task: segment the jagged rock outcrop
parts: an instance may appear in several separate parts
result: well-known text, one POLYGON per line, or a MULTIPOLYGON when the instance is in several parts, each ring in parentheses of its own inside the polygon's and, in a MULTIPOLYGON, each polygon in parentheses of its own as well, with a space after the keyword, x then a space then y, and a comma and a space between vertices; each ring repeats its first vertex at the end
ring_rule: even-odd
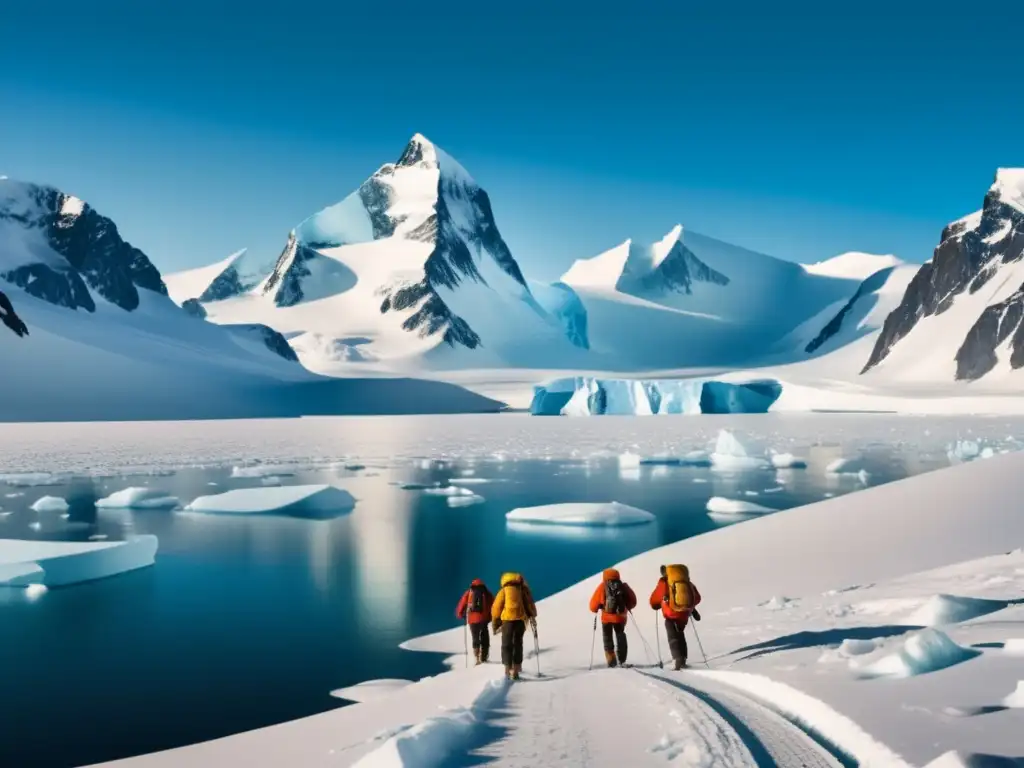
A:
POLYGON ((139 288, 166 295, 167 291, 159 272, 145 254, 122 239, 114 223, 77 198, 50 187, 0 179, 0 220, 19 225, 23 247, 19 256, 0 273, 1 278, 48 302, 73 309, 95 310, 94 291, 107 301, 127 311, 135 310, 140 304, 139 288))
POLYGON ((205 319, 208 313, 198 299, 186 299, 182 304, 181 307, 187 314, 198 319, 205 319))
POLYGON ((815 338, 805 346, 805 352, 812 354, 833 337, 841 330, 846 319, 858 302, 881 289, 896 267, 886 267, 876 272, 864 280, 850 299, 830 321, 826 324, 815 338))
POLYGON ((230 324, 222 326, 238 337, 257 342, 261 344, 280 357, 291 362, 299 362, 298 356, 285 337, 279 332, 263 324, 230 324))
MULTIPOLYGON (((1020 260, 1024 255, 1024 169, 1000 169, 992 186, 986 196, 981 210, 947 226, 931 261, 923 265, 909 285, 900 306, 888 316, 862 373, 874 368, 889 355, 893 348, 911 333, 923 318, 944 313, 950 309, 958 297, 975 294, 986 287, 1003 266, 1020 260)), ((957 379, 976 379, 991 370, 996 364, 996 348, 1010 337, 1010 367, 1019 367, 1024 356, 1024 337, 1015 333, 1019 324, 1015 307, 1020 299, 1012 298, 987 308, 968 331, 956 355, 957 379)))
POLYGON ((12 304, 6 295, 0 291, 0 321, 8 328, 21 338, 30 334, 25 324, 16 313, 12 304))

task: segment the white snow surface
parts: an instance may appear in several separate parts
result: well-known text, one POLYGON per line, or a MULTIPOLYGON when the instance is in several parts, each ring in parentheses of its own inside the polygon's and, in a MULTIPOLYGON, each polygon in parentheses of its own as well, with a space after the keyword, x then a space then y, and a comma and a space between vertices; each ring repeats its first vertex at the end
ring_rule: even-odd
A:
POLYGON ((882 269, 889 267, 903 266, 903 262, 894 255, 879 255, 860 252, 847 252, 823 261, 803 266, 808 272, 819 275, 853 279, 862 281, 882 269))
POLYGON ((128 487, 96 501, 95 506, 99 508, 144 509, 171 509, 179 505, 179 500, 165 492, 154 488, 144 487, 128 487))
POLYGON ((506 518, 509 522, 545 525, 576 526, 626 526, 650 523, 656 519, 654 515, 642 509, 612 501, 608 503, 567 503, 543 505, 513 509, 506 514, 506 518))
POLYGON ((107 577, 148 566, 153 564, 158 546, 157 536, 141 535, 124 541, 112 542, 58 542, 0 539, 0 585, 26 587, 41 585, 48 587, 60 587, 107 577))
POLYGON ((412 684, 414 681, 402 679, 385 678, 366 681, 350 687, 330 691, 331 696, 353 702, 363 702, 385 697, 393 694, 412 684))
MULTIPOLYGON (((1024 454, 961 465, 740 524, 655 549, 616 565, 641 598, 636 627, 630 623, 632 670, 588 670, 587 602, 600 573, 538 603, 539 657, 528 651, 523 684, 500 685, 501 665, 461 668, 403 687, 400 693, 307 718, 214 741, 108 764, 132 767, 250 765, 425 765, 478 762, 517 768, 539 765, 575 766, 583 753, 593 766, 722 765, 839 765, 840 752, 865 766, 896 768, 950 759, 947 753, 1020 756, 1019 727, 1013 713, 999 714, 1019 677, 1019 660, 997 646, 1023 633, 1024 609, 1012 603, 988 619, 923 630, 903 623, 909 608, 923 606, 935 595, 1016 600, 1024 589, 1024 549, 1006 554, 1008 543, 1024 541, 1024 518, 1018 513, 1024 454), (655 656, 653 632, 662 630, 655 614, 643 608, 643 598, 657 581, 659 564, 684 561, 704 596, 701 622, 689 629, 692 670, 679 673, 649 667, 642 635, 655 656), (891 657, 901 658, 896 677, 865 679, 864 670, 886 668, 891 657), (785 610, 767 611, 759 606, 776 595, 786 595, 785 610), (624 713, 626 728, 608 729, 607 712, 624 713), (698 629, 711 670, 703 669, 692 629, 698 629), (974 714, 984 707, 996 707, 996 714, 974 714), (534 681, 538 660, 545 678, 534 681)), ((408 649, 462 655, 464 627, 406 642, 408 649)))
POLYGON ((266 514, 316 518, 350 511, 355 505, 356 501, 348 491, 330 485, 319 484, 237 489, 218 494, 198 497, 184 507, 187 511, 198 512, 247 515, 266 514))

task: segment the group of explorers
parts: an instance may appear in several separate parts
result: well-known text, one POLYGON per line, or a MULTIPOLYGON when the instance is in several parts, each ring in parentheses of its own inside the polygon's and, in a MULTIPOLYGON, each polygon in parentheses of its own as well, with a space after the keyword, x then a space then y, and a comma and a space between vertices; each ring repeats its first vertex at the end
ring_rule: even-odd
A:
MULTIPOLYGON (((493 595, 482 580, 475 578, 458 603, 455 616, 467 623, 472 639, 472 648, 478 665, 488 661, 490 645, 488 624, 496 635, 501 631, 501 658, 507 679, 519 680, 523 661, 523 643, 528 624, 536 637, 537 608, 529 587, 520 573, 504 573, 497 595, 493 595)), ((661 566, 661 576, 649 599, 650 608, 662 611, 669 649, 677 671, 686 667, 688 651, 684 631, 691 616, 698 622, 701 617, 696 607, 701 602, 701 594, 690 580, 688 568, 683 564, 661 566)), ((618 570, 610 568, 603 571, 601 584, 597 586, 589 602, 589 610, 597 615, 600 611, 605 658, 608 668, 626 664, 628 649, 626 626, 628 617, 637 604, 636 593, 621 578, 618 570)))

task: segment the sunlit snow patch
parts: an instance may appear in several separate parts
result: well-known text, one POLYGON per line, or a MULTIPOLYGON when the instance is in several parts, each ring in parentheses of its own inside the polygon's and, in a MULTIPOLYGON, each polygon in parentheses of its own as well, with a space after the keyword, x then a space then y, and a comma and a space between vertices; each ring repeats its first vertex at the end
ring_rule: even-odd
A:
POLYGON ((402 679, 376 679, 363 682, 356 685, 331 691, 330 696, 354 702, 364 702, 385 697, 410 685, 413 681, 402 679))
POLYGON ((0 585, 26 587, 33 584, 40 584, 50 587, 58 587, 106 577, 152 565, 158 548, 157 536, 143 535, 125 541, 113 542, 49 542, 0 539, 0 585))
POLYGON ((67 512, 69 508, 67 501, 63 497, 47 496, 43 496, 33 503, 30 508, 37 512, 53 512, 60 513, 67 512))
POLYGON ((897 652, 883 657, 858 671, 859 676, 866 678, 905 678, 937 671, 972 659, 980 655, 980 651, 960 646, 940 630, 928 628, 908 637, 897 652))
POLYGON ((506 514, 506 519, 511 522, 547 525, 580 526, 626 526, 650 523, 656 519, 654 515, 647 511, 613 501, 608 503, 567 503, 535 506, 514 509, 506 514))
POLYGON ((144 509, 170 509, 178 506, 179 502, 177 498, 169 496, 166 492, 156 489, 137 487, 129 487, 97 501, 95 506, 99 508, 144 509))
POLYGON ((280 515, 304 518, 324 518, 338 515, 353 509, 356 500, 346 491, 330 485, 319 484, 263 488, 237 489, 214 495, 198 497, 184 508, 189 511, 220 514, 233 514, 252 515, 259 514, 280 515))

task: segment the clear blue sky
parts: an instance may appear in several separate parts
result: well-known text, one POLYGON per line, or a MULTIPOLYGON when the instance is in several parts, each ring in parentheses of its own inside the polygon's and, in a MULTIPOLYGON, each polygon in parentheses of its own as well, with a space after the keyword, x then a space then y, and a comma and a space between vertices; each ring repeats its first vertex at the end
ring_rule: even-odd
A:
POLYGON ((1008 0, 969 3, 704 0, 494 2, 254 2, 103 0, 5 3, 0 16, 0 174, 58 185, 89 200, 166 271, 212 262, 241 247, 277 252, 296 221, 346 195, 382 163, 395 160, 411 134, 421 131, 461 161, 490 193, 499 226, 527 273, 553 279, 576 257, 593 255, 631 236, 654 240, 676 224, 783 257, 809 262, 851 249, 896 253, 910 261, 928 259, 944 224, 979 207, 997 166, 1024 165, 1024 99, 1021 95, 1024 2, 1008 0))

